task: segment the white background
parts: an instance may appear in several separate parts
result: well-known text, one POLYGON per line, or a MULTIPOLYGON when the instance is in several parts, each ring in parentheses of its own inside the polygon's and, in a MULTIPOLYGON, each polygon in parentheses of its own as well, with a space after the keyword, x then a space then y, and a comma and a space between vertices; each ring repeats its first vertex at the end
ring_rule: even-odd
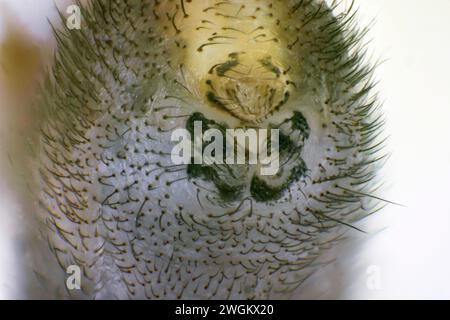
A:
MULTIPOLYGON (((344 298, 362 299, 399 298, 450 299, 450 83, 450 0, 360 0, 355 3, 359 8, 361 21, 366 24, 375 19, 368 38, 370 51, 374 57, 385 61, 377 70, 376 77, 380 82, 378 89, 383 100, 387 123, 387 133, 391 136, 387 147, 392 156, 383 171, 385 183, 383 196, 407 207, 390 206, 380 214, 368 221, 372 233, 362 245, 344 261, 339 262, 351 275, 345 285, 344 298), (370 290, 370 277, 367 273, 375 270, 381 286, 376 290, 370 290)), ((47 17, 56 17, 51 0, 0 0, 0 42, 5 39, 13 26, 22 33, 38 53, 39 59, 48 55, 48 48, 51 44, 47 17)), ((13 298, 19 296, 18 289, 21 277, 16 270, 18 259, 14 244, 17 239, 21 221, 16 218, 18 206, 4 179, 0 179, 0 298, 13 298)), ((5 84, 0 81, 0 140, 3 144, 7 136, 3 124, 7 121, 9 114, 16 112, 6 101, 12 101, 5 84)), ((68 1, 57 1, 61 6, 68 1)))

